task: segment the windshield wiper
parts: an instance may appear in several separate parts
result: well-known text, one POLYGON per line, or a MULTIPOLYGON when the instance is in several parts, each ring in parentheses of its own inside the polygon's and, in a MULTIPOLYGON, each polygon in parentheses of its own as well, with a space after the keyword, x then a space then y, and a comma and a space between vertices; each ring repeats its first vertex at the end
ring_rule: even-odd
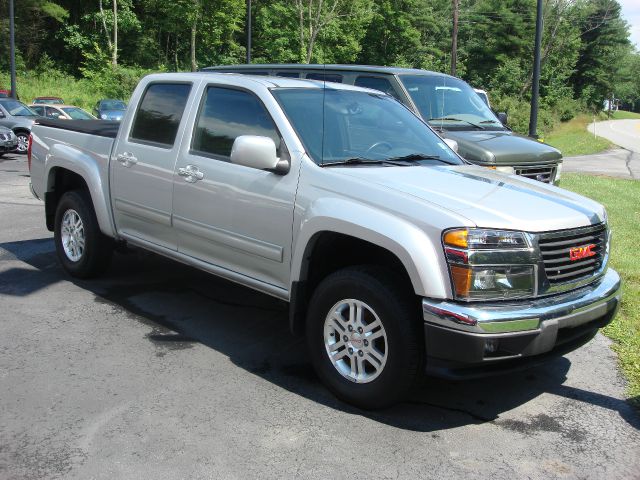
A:
POLYGON ((413 153, 407 155, 395 157, 390 157, 384 161, 391 163, 396 162, 412 162, 416 165, 420 165, 418 162, 421 160, 435 160, 447 164, 453 165, 457 164, 457 163, 446 160, 437 155, 432 155, 417 153, 413 153))
POLYGON ((360 157, 353 157, 355 158, 350 158, 340 161, 323 163, 319 165, 322 167, 341 165, 364 165, 369 164, 373 165, 378 164, 384 164, 385 160, 368 159, 360 157))
POLYGON ((450 120, 464 122, 478 129, 483 130, 485 128, 475 123, 470 122, 466 120, 454 117, 439 117, 437 118, 431 118, 430 117, 429 122, 433 120, 450 120))
POLYGON ((493 120, 485 120, 478 123, 482 124, 486 124, 490 123, 492 124, 496 123, 500 123, 499 121, 493 120))

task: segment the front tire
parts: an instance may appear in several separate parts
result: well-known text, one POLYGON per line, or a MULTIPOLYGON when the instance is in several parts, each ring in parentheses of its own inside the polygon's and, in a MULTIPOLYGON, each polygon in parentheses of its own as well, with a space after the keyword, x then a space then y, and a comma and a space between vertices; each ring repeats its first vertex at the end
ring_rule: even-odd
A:
POLYGON ((54 238, 57 255, 62 266, 71 276, 79 278, 90 278, 98 275, 106 270, 110 262, 113 251, 113 241, 100 231, 96 216, 88 193, 84 191, 69 191, 62 196, 57 206, 56 211, 54 229, 54 238))
POLYGON ((361 408, 372 409, 387 407, 405 398, 418 377, 422 363, 423 342, 420 331, 418 303, 411 292, 401 288, 402 282, 393 272, 381 267, 348 267, 330 275, 317 287, 309 304, 306 333, 311 360, 317 373, 325 385, 340 399, 361 408))

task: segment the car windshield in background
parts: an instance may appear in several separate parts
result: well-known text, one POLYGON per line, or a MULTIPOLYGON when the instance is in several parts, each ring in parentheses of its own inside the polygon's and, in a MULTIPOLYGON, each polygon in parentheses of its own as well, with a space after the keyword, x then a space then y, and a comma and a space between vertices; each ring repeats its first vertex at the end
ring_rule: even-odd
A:
POLYGON ((81 120, 87 120, 94 119, 94 117, 88 113, 81 109, 76 107, 65 107, 61 108, 71 119, 81 120))
POLYGON ((426 165, 463 164, 460 158, 431 130, 405 107, 387 95, 360 91, 313 88, 280 88, 271 90, 305 145, 310 156, 319 165, 335 164, 356 165, 426 165))
POLYGON ((432 127, 461 130, 504 130, 503 126, 487 105, 466 82, 452 77, 436 75, 427 76, 415 75, 400 75, 400 79, 419 111, 423 119, 429 122, 432 127))
POLYGON ((117 100, 105 100, 100 103, 100 108, 104 110, 124 110, 126 109, 126 105, 124 102, 117 100))
POLYGON ((14 100, 2 101, 2 106, 13 116, 38 116, 38 114, 19 101, 14 100))

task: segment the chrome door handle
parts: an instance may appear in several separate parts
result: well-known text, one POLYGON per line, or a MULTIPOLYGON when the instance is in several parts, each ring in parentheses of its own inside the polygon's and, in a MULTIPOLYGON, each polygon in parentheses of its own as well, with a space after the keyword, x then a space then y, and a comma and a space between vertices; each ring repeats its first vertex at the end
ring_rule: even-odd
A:
POLYGON ((123 154, 118 154, 116 157, 117 161, 123 165, 125 167, 130 167, 135 164, 136 164, 138 160, 137 159, 132 153, 126 152, 121 153, 123 154))
POLYGON ((187 165, 186 167, 182 167, 178 168, 178 175, 185 177, 185 181, 190 183, 194 183, 204 178, 204 174, 200 171, 197 166, 193 165, 187 165))

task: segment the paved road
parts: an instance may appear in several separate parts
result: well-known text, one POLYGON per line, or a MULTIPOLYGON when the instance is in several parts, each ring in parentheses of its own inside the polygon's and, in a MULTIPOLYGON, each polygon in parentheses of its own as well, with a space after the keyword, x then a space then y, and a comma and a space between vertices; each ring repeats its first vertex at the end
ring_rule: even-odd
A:
POLYGON ((569 157, 565 157, 563 163, 563 172, 572 172, 611 176, 629 179, 640 179, 640 120, 614 120, 593 123, 588 126, 589 131, 607 139, 623 148, 615 148, 600 154, 569 157))
POLYGON ((73 281, 57 265, 50 233, 43 228, 43 206, 29 196, 24 157, 5 157, 0 163, 0 479, 176 479, 364 478, 595 479, 638 479, 640 470, 640 418, 623 400, 624 383, 616 370, 616 359, 602 335, 580 350, 530 371, 487 380, 462 383, 428 380, 407 403, 378 413, 363 412, 335 401, 312 374, 301 341, 287 333, 285 307, 281 302, 141 251, 117 255, 107 277, 94 281, 73 281))
POLYGON ((588 126, 588 130, 592 133, 605 138, 622 147, 633 152, 640 153, 640 119, 628 119, 626 120, 615 120, 592 123, 588 126))

